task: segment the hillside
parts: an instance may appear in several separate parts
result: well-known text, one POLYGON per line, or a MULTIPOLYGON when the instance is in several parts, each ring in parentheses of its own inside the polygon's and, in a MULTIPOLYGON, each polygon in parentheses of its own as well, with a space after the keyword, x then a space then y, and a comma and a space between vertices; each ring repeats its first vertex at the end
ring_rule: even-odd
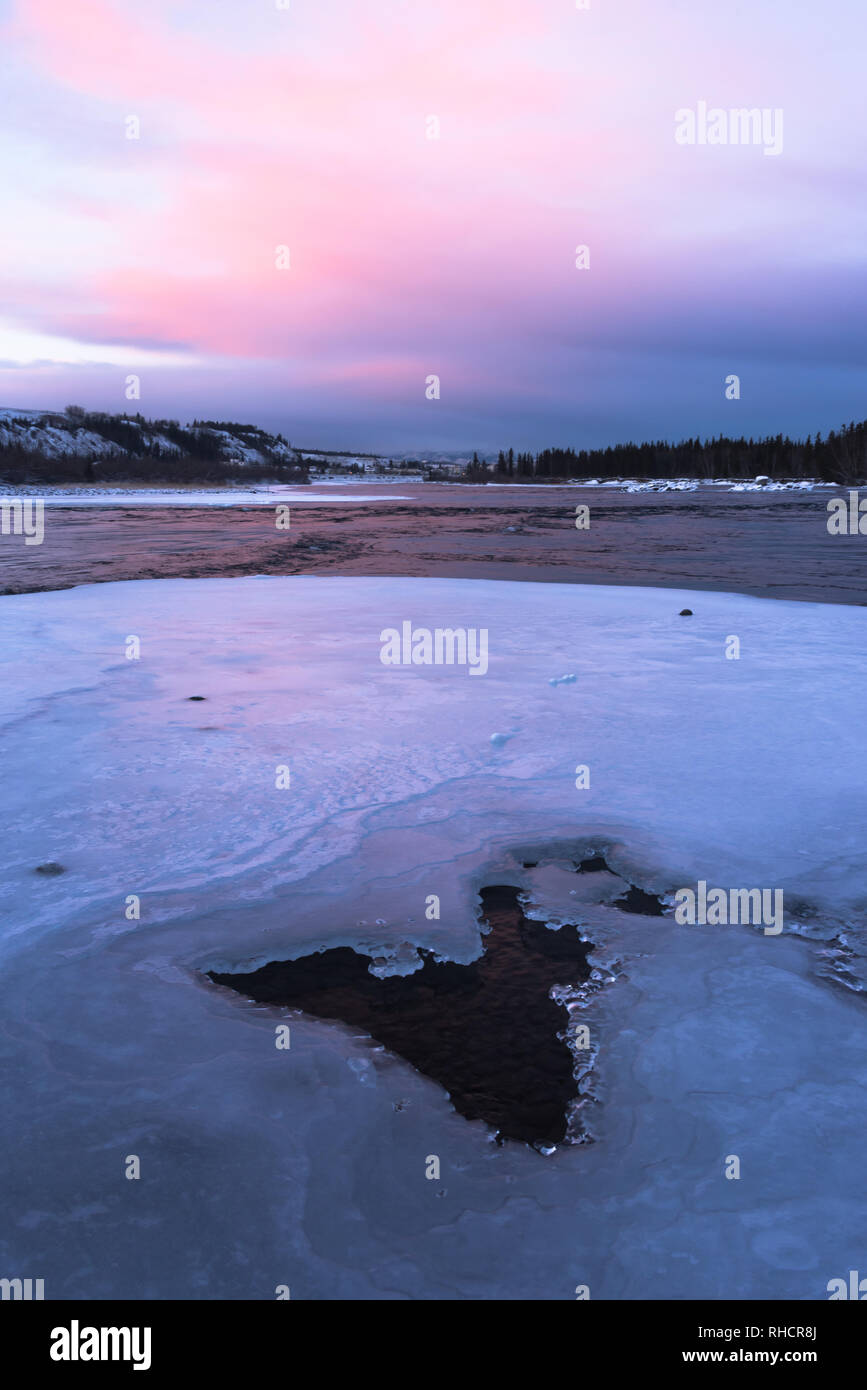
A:
POLYGON ((307 477, 308 465, 281 434, 272 435, 256 426, 231 422, 195 421, 187 427, 174 420, 147 420, 141 415, 117 415, 70 406, 60 413, 0 408, 0 480, 7 483, 41 482, 45 483, 131 481, 164 482, 253 480, 260 478, 301 481, 307 477))

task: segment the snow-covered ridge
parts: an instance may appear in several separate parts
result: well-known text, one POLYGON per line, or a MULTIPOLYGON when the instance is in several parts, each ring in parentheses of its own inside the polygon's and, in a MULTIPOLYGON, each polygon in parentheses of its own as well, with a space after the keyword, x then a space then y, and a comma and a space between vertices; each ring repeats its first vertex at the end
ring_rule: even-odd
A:
POLYGON ((295 447, 280 433, 272 434, 254 425, 219 421, 196 421, 186 425, 174 420, 148 420, 140 414, 114 414, 72 406, 54 413, 0 406, 0 468, 4 451, 19 451, 46 459, 80 459, 89 463, 135 461, 143 463, 188 460, 260 469, 269 466, 293 466, 331 482, 359 478, 396 482, 422 478, 417 466, 405 467, 402 460, 381 455, 360 455, 295 447))
POLYGON ((0 448, 16 448, 48 458, 76 457, 94 461, 112 459, 164 459, 186 455, 242 465, 273 463, 293 464, 298 461, 297 453, 281 434, 273 435, 255 426, 217 422, 195 422, 187 427, 174 420, 148 420, 139 414, 126 416, 71 407, 62 412, 41 412, 0 406, 0 448))

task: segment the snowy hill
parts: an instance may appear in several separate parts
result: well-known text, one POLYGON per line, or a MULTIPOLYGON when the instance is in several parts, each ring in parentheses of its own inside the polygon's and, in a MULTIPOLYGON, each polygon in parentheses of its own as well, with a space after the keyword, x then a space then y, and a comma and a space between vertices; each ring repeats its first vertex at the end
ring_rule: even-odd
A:
POLYGON ((47 461, 65 461, 65 467, 53 470, 64 478, 83 470, 71 466, 78 460, 98 476, 165 476, 174 470, 167 465, 182 465, 180 473, 187 476, 191 469, 221 465, 228 471, 303 468, 299 455, 281 434, 272 435, 254 425, 197 420, 187 427, 174 420, 147 420, 141 415, 109 414, 71 406, 62 412, 39 412, 0 406, 0 474, 5 475, 29 465, 44 474, 47 461))
POLYGON ((61 412, 44 412, 0 406, 0 483, 161 482, 285 480, 303 481, 310 473, 320 478, 397 480, 406 475, 420 476, 419 468, 385 456, 293 447, 282 434, 271 434, 256 425, 222 421, 198 421, 183 426, 177 420, 150 420, 140 415, 109 414, 71 405, 61 412))

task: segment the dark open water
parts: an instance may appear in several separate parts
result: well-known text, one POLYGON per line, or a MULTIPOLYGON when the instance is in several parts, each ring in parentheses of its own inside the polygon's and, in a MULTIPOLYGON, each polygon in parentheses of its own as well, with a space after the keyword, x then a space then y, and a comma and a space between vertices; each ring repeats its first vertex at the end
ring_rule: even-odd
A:
MULTIPOLYGON (((44 544, 25 548, 22 537, 0 536, 0 592, 11 593, 125 579, 297 573, 429 576, 637 585, 734 591, 769 597, 850 604, 867 604, 867 536, 829 536, 826 501, 844 490, 824 488, 807 493, 731 493, 716 487, 687 493, 633 494, 598 488, 469 487, 403 483, 393 490, 413 501, 363 502, 365 496, 383 495, 383 484, 353 485, 358 502, 293 502, 290 531, 276 530, 274 507, 46 507, 44 544), (590 529, 574 528, 575 507, 582 502, 590 507, 590 529)), ((329 491, 313 484, 310 494, 329 491)))

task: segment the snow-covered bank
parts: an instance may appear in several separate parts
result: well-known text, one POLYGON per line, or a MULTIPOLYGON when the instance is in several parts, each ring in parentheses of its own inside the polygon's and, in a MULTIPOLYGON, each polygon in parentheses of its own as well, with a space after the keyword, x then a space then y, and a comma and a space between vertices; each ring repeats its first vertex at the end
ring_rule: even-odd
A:
MULTIPOLYGON (((669 479, 597 478, 590 478, 516 482, 488 481, 485 485, 491 488, 547 491, 556 488, 602 488, 630 493, 657 492, 692 492, 704 489, 723 489, 732 493, 755 492, 808 492, 816 490, 839 490, 840 485, 814 479, 782 480, 760 479, 735 481, 729 478, 693 478, 669 479)), ((434 485, 441 487, 465 487, 467 483, 439 480, 434 485)))
MULTIPOLYGON (((47 505, 70 506, 163 506, 175 505, 187 507, 214 506, 220 507, 259 506, 273 507, 281 503, 294 505, 316 503, 411 501, 412 497, 390 493, 378 495, 360 494, 320 493, 307 486, 294 488, 279 484, 264 484, 252 487, 194 488, 73 487, 0 488, 0 497, 39 499, 47 505)), ((331 480, 317 480, 317 486, 331 486, 331 480)))
MULTIPOLYGON (((391 489, 424 484, 425 489, 467 489, 467 483, 425 480, 420 476, 379 476, 369 473, 360 477, 316 475, 310 486, 293 487, 279 483, 217 487, 152 487, 125 485, 14 486, 0 483, 0 498, 42 499, 47 505, 72 506, 212 506, 227 507, 291 503, 413 501, 417 498, 391 489), (375 495, 360 490, 371 486, 387 489, 375 495)), ((731 493, 808 493, 814 491, 840 492, 840 486, 818 482, 732 482, 728 480, 588 480, 545 483, 485 483, 484 489, 511 489, 517 492, 551 492, 561 489, 600 489, 628 493, 694 492, 721 489, 731 493)), ((470 485, 475 493, 483 485, 470 485)))
POLYGON ((302 577, 113 584, 0 598, 6 883, 2 948, 5 1083, 3 1262, 6 1274, 46 1278, 46 1297, 273 1297, 276 1284, 290 1284, 293 1298, 570 1297, 581 1283, 596 1297, 826 1297, 826 1282, 863 1263, 867 1232, 861 1135, 867 1104, 864 1001, 816 976, 817 968, 838 968, 862 982, 866 752, 860 720, 867 613, 858 609, 684 591, 459 581, 302 577), (326 944, 367 943, 405 968, 417 943, 464 961, 480 949, 472 907, 479 887, 520 881, 544 917, 577 921, 594 942, 600 979, 583 1012, 599 1054, 592 1079, 594 1143, 544 1157, 513 1144, 499 1149, 453 1111, 439 1088, 341 1026, 294 1018, 290 1051, 274 1048, 276 1017, 204 982, 201 970, 246 968, 326 944), (687 927, 621 913, 595 880, 570 871, 580 846, 606 848, 610 864, 654 893, 696 883, 785 889, 788 925, 820 938, 847 935, 854 957, 844 962, 801 937, 740 927, 687 927), (489 671, 473 680, 464 666, 383 666, 379 634, 407 619, 418 628, 488 629, 489 671), (441 1181, 425 1181, 428 1154, 441 1157, 441 1181), (141 1156, 141 1180, 124 1179, 128 1154, 141 1156), (740 1156, 741 1179, 724 1178, 727 1156, 740 1156), (740 637, 740 660, 725 659, 729 636, 740 637), (66 868, 56 877, 33 872, 49 860, 66 868), (590 788, 576 788, 576 766, 590 768, 590 788), (425 917, 429 895, 440 898, 439 920, 425 917))

